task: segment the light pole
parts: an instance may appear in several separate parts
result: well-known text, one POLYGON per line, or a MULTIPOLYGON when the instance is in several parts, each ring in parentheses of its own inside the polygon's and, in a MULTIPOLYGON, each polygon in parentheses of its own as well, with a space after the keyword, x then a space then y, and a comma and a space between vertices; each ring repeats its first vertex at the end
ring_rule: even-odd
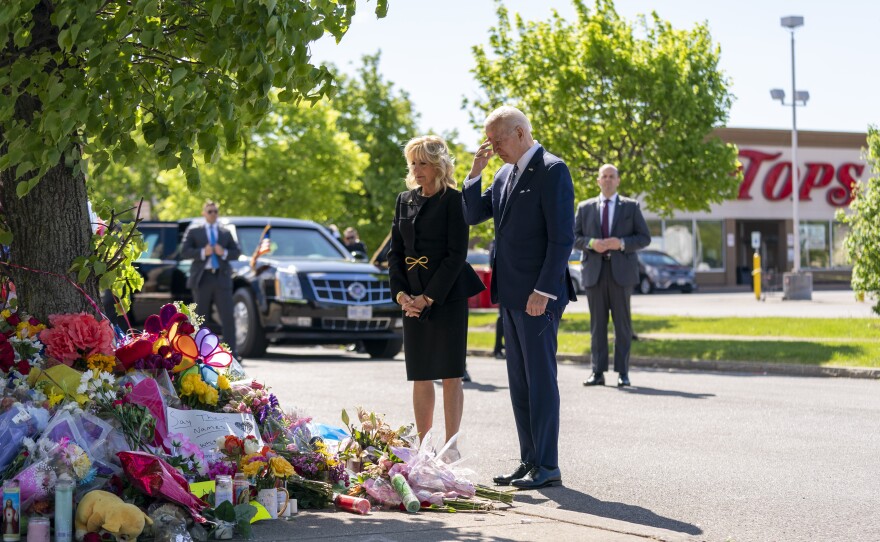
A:
MULTIPOLYGON (((781 17, 781 26, 790 30, 791 36, 791 87, 792 97, 791 101, 792 115, 791 158, 791 173, 793 236, 793 261, 792 272, 784 277, 784 299, 811 299, 812 283, 812 275, 808 273, 801 273, 801 251, 798 208, 799 196, 797 149, 797 127, 796 112, 798 104, 805 106, 809 98, 809 92, 796 90, 795 65, 795 29, 804 25, 804 18, 800 16, 781 17)), ((785 106, 785 91, 781 89, 771 89, 771 99, 778 100, 785 106)))

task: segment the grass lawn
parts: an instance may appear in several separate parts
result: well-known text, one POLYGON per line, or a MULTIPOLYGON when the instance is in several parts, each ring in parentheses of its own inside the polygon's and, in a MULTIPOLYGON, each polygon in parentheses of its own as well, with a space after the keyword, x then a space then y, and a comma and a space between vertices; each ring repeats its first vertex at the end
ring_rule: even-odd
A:
MULTIPOLYGON (((750 340, 725 339, 721 337, 703 339, 695 338, 669 338, 635 341, 632 346, 632 355, 640 357, 712 361, 718 360, 787 363, 823 366, 880 367, 880 320, 868 318, 858 319, 764 318, 709 318, 633 315, 633 326, 638 335, 651 333, 750 337, 750 340), (775 340, 780 337, 804 338, 802 340, 775 340)), ((584 313, 564 314, 560 327, 558 352, 567 354, 588 355, 590 350, 589 315, 584 313)), ((494 325, 497 313, 472 313, 470 319, 469 348, 491 349, 494 344, 494 332, 485 329, 494 325)))
MULTIPOLYGON (((855 339, 880 340, 880 318, 784 318, 778 317, 744 318, 696 317, 633 315, 633 327, 636 333, 695 334, 767 337, 800 337, 808 339, 820 338, 831 339, 855 339)), ((589 333, 589 313, 568 313, 563 315, 559 331, 589 333)), ((494 326, 497 316, 497 312, 489 313, 471 313, 469 323, 471 328, 494 326)))

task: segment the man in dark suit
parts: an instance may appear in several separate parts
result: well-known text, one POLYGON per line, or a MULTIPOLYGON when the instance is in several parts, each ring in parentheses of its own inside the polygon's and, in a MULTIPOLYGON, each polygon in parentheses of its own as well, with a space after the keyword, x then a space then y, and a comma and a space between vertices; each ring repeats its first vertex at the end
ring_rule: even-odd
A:
POLYGON ((185 233, 182 244, 181 255, 182 259, 193 259, 187 285, 192 291, 198 313, 207 320, 211 314, 212 303, 216 305, 221 321, 224 341, 230 346, 233 356, 238 357, 233 309, 233 292, 232 269, 229 262, 237 260, 241 253, 241 249, 229 230, 217 223, 219 208, 213 201, 207 201, 203 207, 204 224, 195 224, 189 227, 185 233))
POLYGON ((610 310, 615 330, 614 369, 618 374, 618 387, 629 386, 628 366, 633 333, 630 308, 630 297, 633 288, 639 281, 639 267, 636 252, 650 244, 650 233, 638 201, 618 195, 616 190, 621 182, 615 165, 605 164, 599 169, 598 182, 601 192, 601 196, 581 202, 578 206, 575 221, 575 247, 582 251, 582 275, 590 312, 592 375, 584 382, 584 386, 605 385, 604 374, 609 365, 608 334, 608 319, 610 310))
POLYGON ((556 354, 558 325, 566 304, 576 298, 568 271, 568 260, 573 244, 573 184, 568 168, 562 160, 546 151, 532 138, 530 122, 517 108, 505 106, 492 112, 485 121, 486 140, 477 150, 463 193, 465 220, 473 226, 492 217, 495 227, 495 251, 492 259, 491 300, 501 304, 510 392, 519 440, 521 463, 513 472, 495 477, 495 484, 531 489, 562 484, 558 463, 559 403, 556 354), (481 192, 481 174, 494 153, 505 162, 486 191, 481 192))

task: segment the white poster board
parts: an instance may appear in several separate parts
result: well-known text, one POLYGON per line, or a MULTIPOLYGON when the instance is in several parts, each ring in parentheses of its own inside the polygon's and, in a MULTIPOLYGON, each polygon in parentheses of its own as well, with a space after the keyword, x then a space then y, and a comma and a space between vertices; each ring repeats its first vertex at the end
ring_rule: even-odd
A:
POLYGON ((219 437, 233 435, 243 438, 249 435, 255 436, 261 447, 263 444, 256 421, 252 414, 240 413, 219 413, 197 410, 181 410, 168 407, 166 413, 169 434, 180 433, 187 437, 203 451, 216 448, 216 442, 219 437))

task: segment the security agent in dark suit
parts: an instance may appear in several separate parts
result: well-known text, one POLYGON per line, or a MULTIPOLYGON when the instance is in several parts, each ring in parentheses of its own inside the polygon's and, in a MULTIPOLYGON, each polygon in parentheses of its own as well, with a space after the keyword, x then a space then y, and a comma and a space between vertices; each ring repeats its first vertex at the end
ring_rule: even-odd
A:
POLYGON ((477 151, 463 193, 466 221, 473 226, 492 217, 495 225, 495 253, 492 262, 491 297, 502 307, 509 386, 520 446, 521 463, 513 472, 494 477, 495 484, 531 489, 562 484, 558 466, 559 400, 556 353, 559 321, 568 302, 576 299, 567 266, 573 243, 573 219, 574 197, 572 180, 568 168, 562 160, 546 151, 532 138, 530 125, 524 114, 516 108, 506 106, 493 111, 485 122, 486 140, 477 151), (494 153, 505 162, 486 191, 481 193, 481 173, 494 153))
POLYGON ((650 233, 638 201, 617 194, 620 179, 615 165, 605 164, 599 169, 598 182, 601 192, 601 196, 581 202, 578 206, 575 221, 575 247, 582 251, 582 275, 590 312, 592 373, 584 383, 585 386, 604 385, 604 373, 608 368, 609 359, 608 340, 608 323, 609 311, 615 325, 614 369, 618 374, 618 387, 630 386, 628 371, 631 344, 633 335, 630 306, 630 298, 633 288, 639 281, 639 267, 636 252, 650 244, 650 233))
POLYGON ((229 262, 237 259, 241 254, 241 249, 229 230, 217 223, 219 211, 217 205, 210 200, 204 204, 202 214, 205 219, 205 223, 190 226, 185 233, 182 243, 181 258, 193 260, 187 285, 192 291, 198 313, 207 319, 210 315, 212 303, 216 305, 220 316, 224 340, 230 347, 234 356, 238 357, 233 309, 233 292, 232 269, 229 262))

